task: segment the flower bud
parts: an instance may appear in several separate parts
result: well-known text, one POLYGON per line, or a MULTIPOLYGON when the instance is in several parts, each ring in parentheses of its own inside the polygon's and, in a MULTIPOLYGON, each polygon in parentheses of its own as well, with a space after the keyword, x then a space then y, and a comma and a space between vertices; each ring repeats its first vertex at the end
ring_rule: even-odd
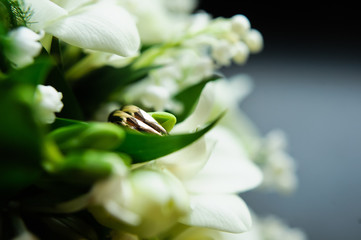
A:
POLYGON ((251 53, 257 53, 261 51, 263 47, 263 38, 261 34, 258 30, 254 29, 251 29, 246 35, 244 41, 245 39, 245 42, 249 48, 251 53))
POLYGON ((231 18, 231 27, 232 31, 236 33, 236 34, 240 36, 244 36, 248 31, 250 28, 250 23, 247 17, 243 15, 239 14, 235 15, 231 18))
POLYGON ((233 59, 235 63, 240 64, 240 65, 245 63, 247 60, 249 56, 249 50, 246 44, 242 42, 238 42, 234 47, 234 54, 233 59))

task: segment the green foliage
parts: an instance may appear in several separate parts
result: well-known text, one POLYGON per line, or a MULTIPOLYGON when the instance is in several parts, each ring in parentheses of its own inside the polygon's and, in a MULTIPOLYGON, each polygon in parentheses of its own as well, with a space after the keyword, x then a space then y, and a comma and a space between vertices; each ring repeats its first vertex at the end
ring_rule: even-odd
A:
MULTIPOLYGON (((117 167, 150 161, 182 149, 200 138, 215 126, 221 116, 212 121, 207 125, 195 132, 175 135, 158 136, 149 134, 144 134, 109 123, 89 122, 100 105, 113 99, 115 94, 119 94, 128 86, 146 77, 151 71, 160 67, 146 63, 152 62, 157 55, 174 45, 167 45, 153 50, 148 48, 146 57, 123 68, 103 67, 95 70, 75 82, 69 82, 64 75, 64 65, 59 41, 53 39, 50 54, 43 49, 40 57, 36 58, 33 64, 19 69, 12 68, 3 54, 7 35, 10 30, 19 26, 26 26, 31 15, 30 8, 23 11, 21 7, 22 1, 8 1, 0 0, 0 134, 0 193, 3 197, 0 202, 0 230, 4 214, 8 209, 10 201, 14 201, 25 209, 15 208, 16 215, 20 214, 27 227, 42 239, 104 239, 104 235, 107 231, 84 212, 65 214, 54 214, 54 207, 63 201, 73 199, 87 193, 94 183, 111 175, 117 167), (53 124, 45 125, 38 121, 34 104, 34 95, 38 84, 50 85, 63 94, 64 107, 53 124)), ((192 111, 204 87, 208 82, 216 80, 220 76, 212 76, 174 96, 175 100, 183 104, 185 110, 176 116, 170 113, 158 112, 149 113, 153 118, 169 132, 178 120, 183 121, 192 111)), ((12 208, 7 214, 13 219, 12 208)))
POLYGON ((26 67, 19 69, 13 69, 8 75, 9 80, 13 82, 17 82, 20 84, 28 84, 33 86, 37 86, 39 84, 44 84, 44 82, 50 71, 53 66, 53 62, 49 59, 51 58, 42 57, 35 60, 34 63, 26 67))
POLYGON ((41 157, 43 133, 34 116, 32 110, 32 104, 35 87, 27 85, 16 85, 12 82, 0 82, 0 110, 1 114, 0 123, 0 131, 1 135, 0 142, 0 151, 1 155, 0 162, 0 191, 10 192, 14 192, 23 187, 29 185, 37 179, 41 175, 40 161, 41 157))
POLYGON ((133 163, 137 163, 149 161, 166 155, 181 149, 194 142, 201 137, 206 133, 213 128, 223 115, 222 113, 221 115, 211 122, 209 125, 202 129, 193 133, 182 134, 176 135, 160 136, 147 134, 141 134, 137 132, 133 131, 126 131, 126 135, 123 143, 116 150, 127 154, 132 157, 133 163))
POLYGON ((0 82, 0 110, 1 114, 0 123, 0 131, 1 135, 0 142, 0 151, 1 155, 0 164, 0 192, 10 193, 14 193, 22 188, 33 183, 39 178, 43 171, 41 167, 42 152, 44 135, 44 129, 39 124, 35 116, 33 109, 34 96, 36 85, 43 82, 51 66, 50 62, 46 59, 40 59, 32 65, 26 68, 19 70, 14 70, 0 82))
POLYGON ((209 78, 202 81, 183 90, 173 97, 176 101, 180 102, 183 106, 183 110, 180 114, 176 114, 176 119, 177 117, 178 122, 182 122, 192 111, 196 105, 198 101, 200 95, 205 86, 208 82, 217 80, 223 77, 219 75, 214 75, 209 78))
POLYGON ((83 124, 75 124, 59 128, 50 133, 49 137, 55 141, 58 146, 62 151, 67 152, 74 150, 83 149, 92 149, 107 150, 111 150, 115 148, 120 145, 123 140, 125 136, 123 129, 113 124, 109 123, 97 123, 93 123, 83 124))

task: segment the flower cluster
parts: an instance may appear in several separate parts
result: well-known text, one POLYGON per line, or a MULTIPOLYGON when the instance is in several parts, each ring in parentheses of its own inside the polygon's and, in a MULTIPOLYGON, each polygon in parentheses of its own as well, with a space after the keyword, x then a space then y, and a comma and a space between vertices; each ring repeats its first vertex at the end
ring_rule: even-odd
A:
MULTIPOLYGON (((116 240, 167 239, 181 240, 192 239, 278 239, 272 228, 287 232, 287 227, 262 221, 250 211, 240 193, 259 187, 292 191, 296 182, 293 159, 285 153, 285 141, 281 134, 275 132, 263 138, 237 106, 251 89, 250 81, 243 74, 228 80, 220 74, 222 67, 244 64, 251 53, 258 53, 263 47, 262 35, 251 27, 249 20, 243 15, 236 15, 231 18, 213 18, 205 12, 196 12, 196 1, 136 0, 0 0, 0 112, 4 113, 0 121, 0 193, 3 197, 0 202, 0 229, 7 229, 5 233, 0 232, 0 239, 112 239, 116 240)), ((290 233, 288 239, 303 239, 295 237, 290 233)))

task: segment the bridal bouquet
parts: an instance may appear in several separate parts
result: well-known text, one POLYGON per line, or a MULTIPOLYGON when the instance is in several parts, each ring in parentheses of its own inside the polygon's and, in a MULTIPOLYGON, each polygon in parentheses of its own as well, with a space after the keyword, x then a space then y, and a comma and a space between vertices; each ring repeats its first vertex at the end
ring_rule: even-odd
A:
POLYGON ((0 0, 0 239, 122 239, 126 240, 147 239, 182 240, 189 239, 306 239, 301 230, 288 228, 283 221, 275 217, 261 217, 252 212, 238 194, 253 189, 271 189, 281 192, 291 192, 297 184, 293 159, 286 153, 286 141, 282 132, 274 131, 263 137, 240 110, 239 103, 251 90, 251 82, 245 75, 238 75, 228 79, 220 72, 223 67, 245 64, 250 54, 258 53, 263 47, 262 34, 251 27, 249 20, 244 15, 236 15, 230 18, 213 18, 205 12, 195 12, 197 2, 190 0, 0 0))

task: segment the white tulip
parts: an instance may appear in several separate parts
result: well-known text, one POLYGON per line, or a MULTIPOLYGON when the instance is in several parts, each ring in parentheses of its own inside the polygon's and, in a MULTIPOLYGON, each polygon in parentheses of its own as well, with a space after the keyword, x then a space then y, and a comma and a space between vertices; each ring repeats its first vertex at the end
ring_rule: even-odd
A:
POLYGON ((35 31, 44 30, 46 33, 56 37, 63 41, 75 46, 82 48, 112 53, 122 56, 131 56, 136 55, 140 44, 140 40, 134 19, 128 12, 118 5, 110 1, 100 1, 96 2, 89 0, 74 1, 68 0, 57 1, 43 0, 24 0, 24 10, 29 8, 32 13, 28 22, 29 27, 35 31))

